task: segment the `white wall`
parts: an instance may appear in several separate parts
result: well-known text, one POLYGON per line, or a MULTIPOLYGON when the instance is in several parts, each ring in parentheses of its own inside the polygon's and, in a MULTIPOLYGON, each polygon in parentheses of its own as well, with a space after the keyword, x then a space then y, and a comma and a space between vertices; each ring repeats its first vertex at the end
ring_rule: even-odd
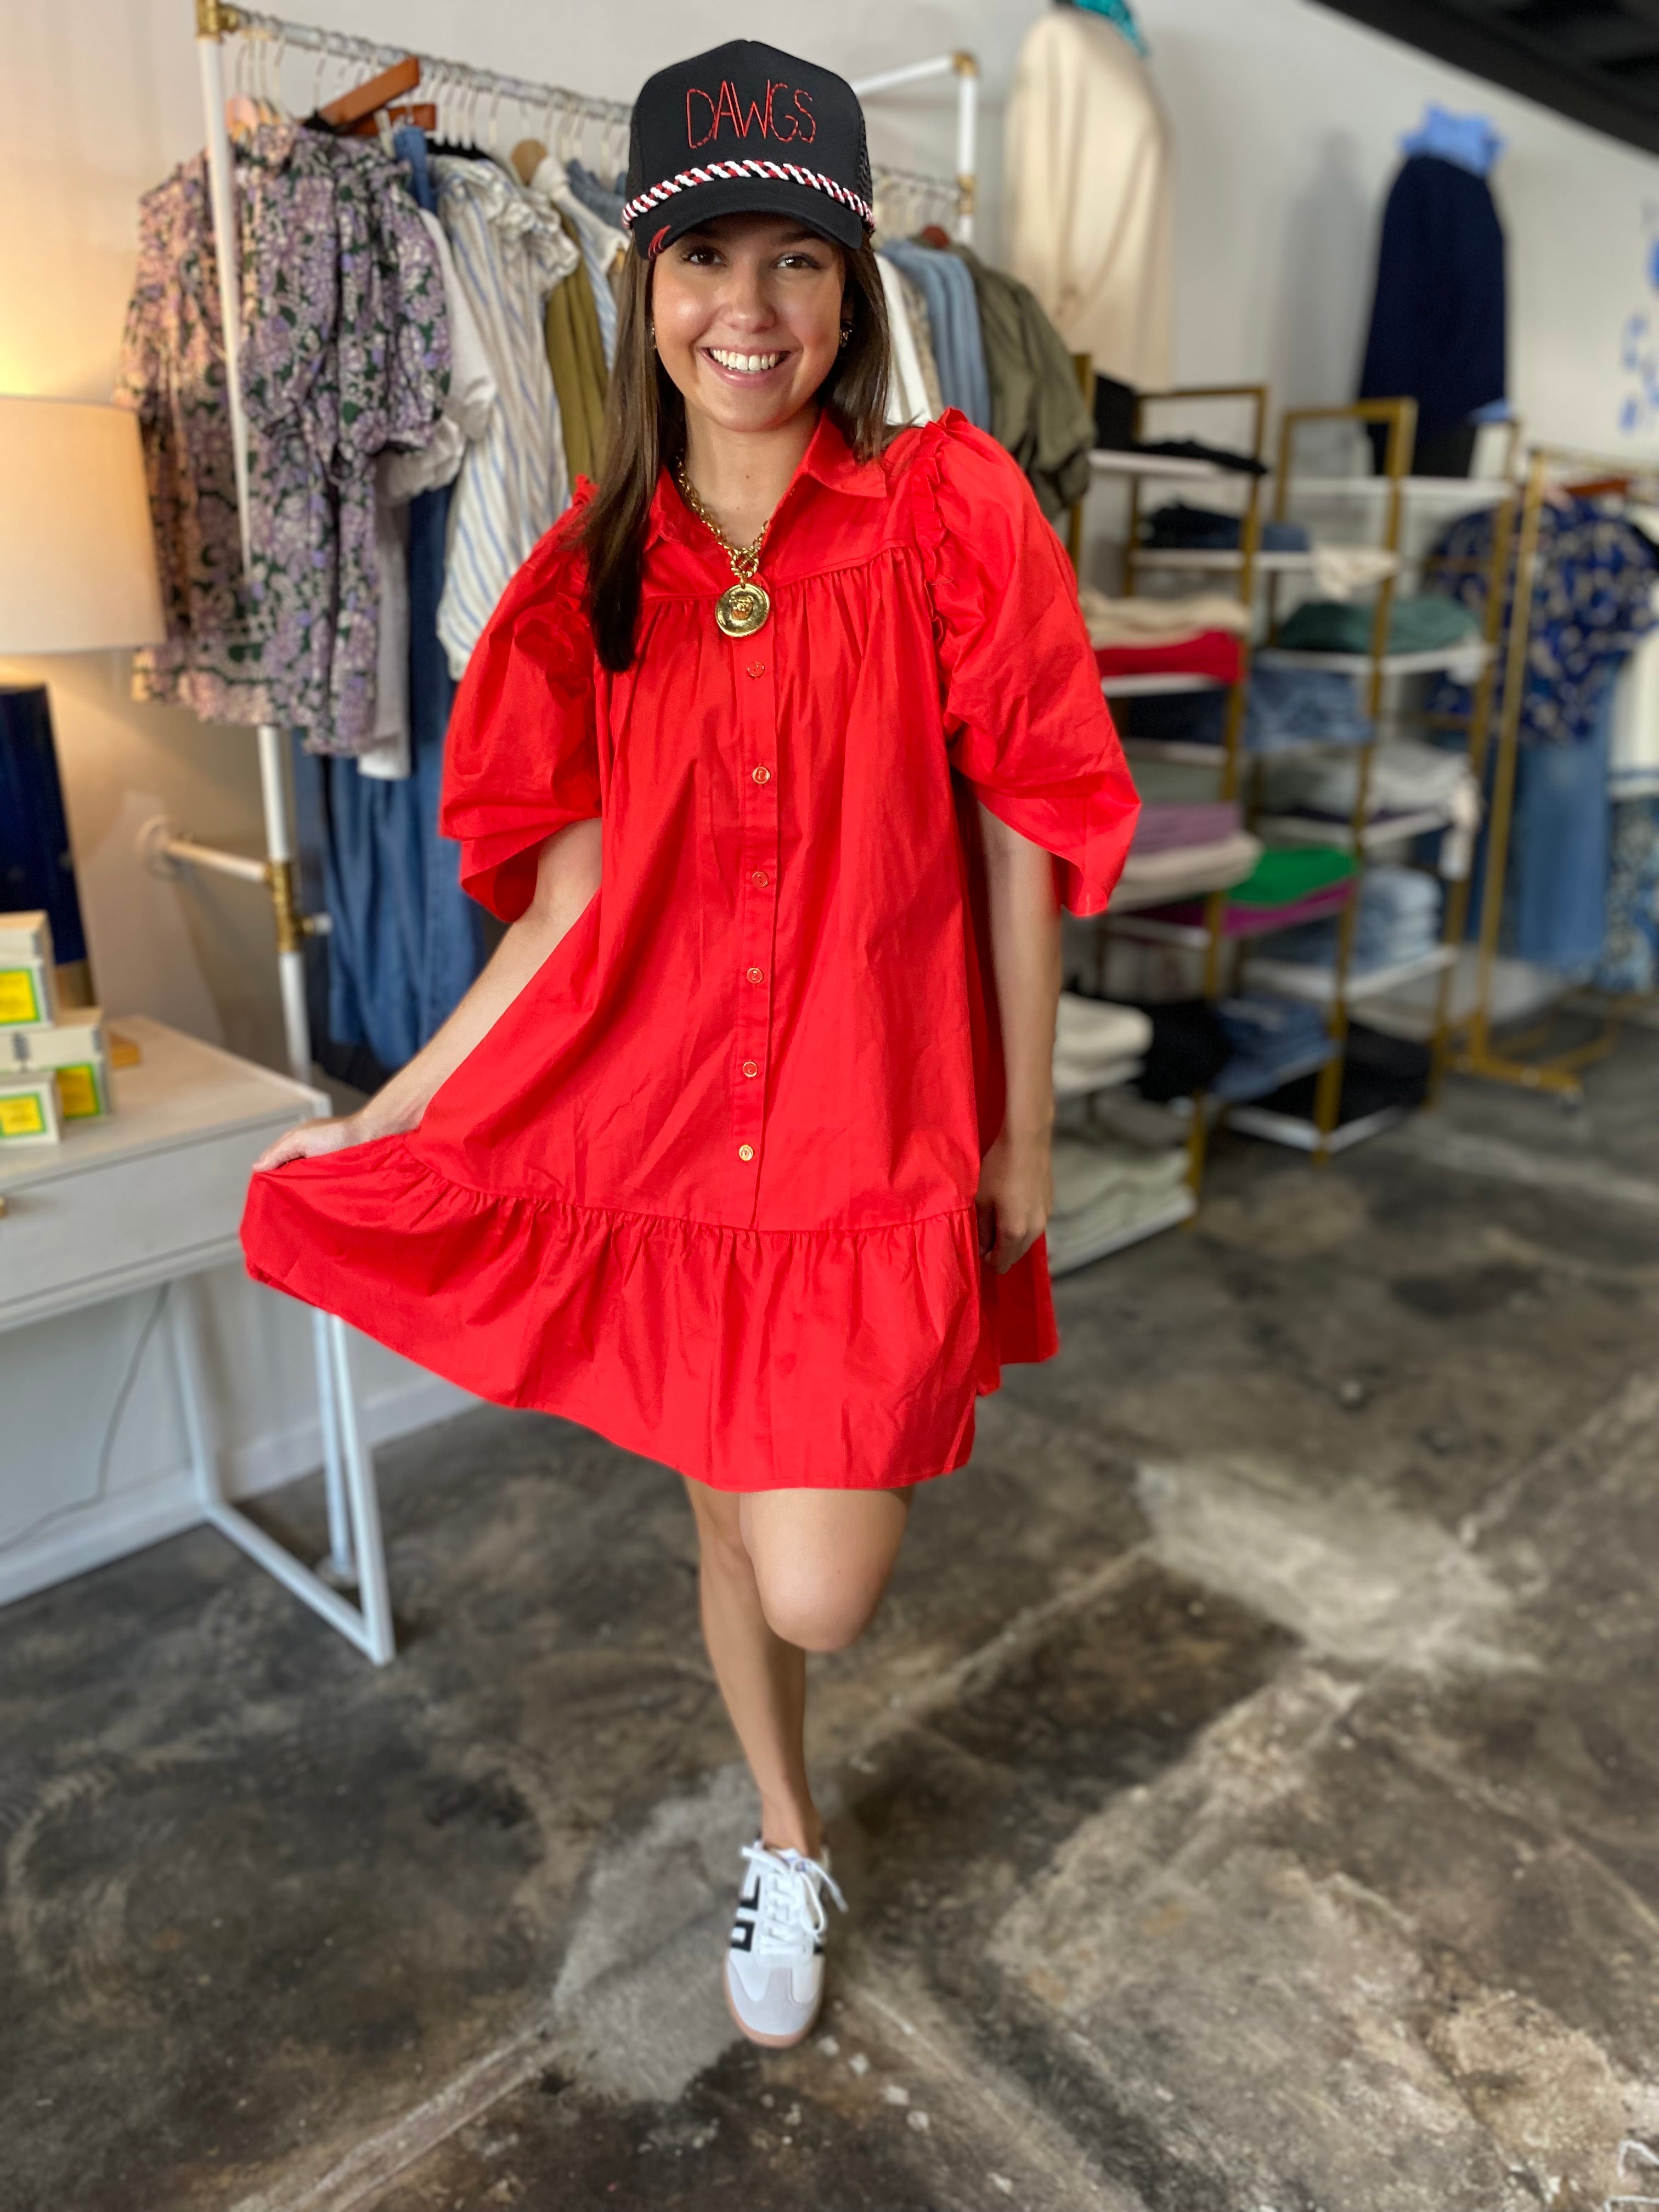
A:
MULTIPOLYGON (((1340 400, 1351 392, 1363 337, 1377 219, 1397 143, 1429 98, 1491 114, 1510 142, 1497 179, 1511 250, 1513 395, 1536 433, 1599 445, 1616 443, 1631 378, 1620 362, 1626 319, 1648 312, 1659 164, 1382 40, 1304 0, 1142 0, 1157 82, 1172 121, 1177 161, 1176 362, 1185 381, 1269 379, 1282 403, 1340 400)), ((190 0, 6 0, 0 67, 0 391, 97 398, 109 392, 131 273, 137 196, 201 143, 190 0)), ((118 658, 88 656, 0 672, 51 681, 94 969, 108 1006, 149 1012, 276 1066, 281 1054, 268 916, 254 890, 209 882, 161 883, 142 872, 133 848, 137 829, 158 811, 216 842, 258 843, 258 793, 250 738, 127 699, 118 658)), ((802 0, 746 9, 641 0, 627 11, 519 0, 285 0, 289 11, 365 34, 623 98, 659 60, 744 33, 802 49, 853 76, 967 46, 983 61, 982 236, 995 254, 1002 101, 1018 42, 1041 0, 854 0, 830 15, 802 0)), ((145 1315, 135 1302, 0 1342, 0 1389, 9 1411, 0 1462, 0 1547, 95 1470, 114 1391, 145 1315)), ((303 1331, 276 1322, 249 1286, 227 1284, 218 1302, 228 1345, 258 1346, 258 1357, 224 1361, 231 1464, 247 1480, 270 1480, 309 1459, 303 1331)), ((159 1527, 184 1510, 176 1407, 152 1346, 106 1472, 131 1524, 159 1527)), ((945 173, 952 167, 951 100, 946 85, 871 106, 875 158, 945 173)), ((386 1355, 363 1368, 383 1433, 453 1403, 386 1355)), ((311 105, 313 65, 295 57, 286 81, 291 103, 311 105)))
POLYGON ((1492 181, 1509 240, 1511 393, 1530 433, 1547 441, 1659 450, 1659 425, 1645 425, 1633 441, 1621 428, 1621 407, 1637 383, 1620 365, 1626 320, 1659 307, 1647 269, 1659 225, 1659 162, 1302 0, 1139 0, 1157 81, 1173 123, 1177 157, 1176 365, 1182 381, 1267 378, 1280 404, 1315 404, 1351 398, 1364 342, 1381 206, 1399 157, 1397 143, 1432 98, 1457 112, 1485 112, 1508 142, 1492 181))

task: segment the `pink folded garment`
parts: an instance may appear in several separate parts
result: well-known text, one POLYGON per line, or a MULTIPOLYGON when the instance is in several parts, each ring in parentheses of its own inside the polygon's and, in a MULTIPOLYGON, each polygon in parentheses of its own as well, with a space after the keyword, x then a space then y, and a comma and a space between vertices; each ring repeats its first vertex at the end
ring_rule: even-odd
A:
MULTIPOLYGON (((1224 924, 1224 935, 1230 939, 1257 935, 1291 927, 1303 921, 1323 918, 1340 911, 1351 894, 1352 878, 1321 888, 1285 905, 1261 907, 1229 903, 1224 924)), ((1202 902, 1184 902, 1147 911, 1148 918, 1201 927, 1206 918, 1202 902)))
POLYGON ((1240 806, 1234 801, 1192 802, 1143 801, 1131 850, 1132 860, 1153 854, 1218 844, 1237 834, 1240 827, 1240 806))

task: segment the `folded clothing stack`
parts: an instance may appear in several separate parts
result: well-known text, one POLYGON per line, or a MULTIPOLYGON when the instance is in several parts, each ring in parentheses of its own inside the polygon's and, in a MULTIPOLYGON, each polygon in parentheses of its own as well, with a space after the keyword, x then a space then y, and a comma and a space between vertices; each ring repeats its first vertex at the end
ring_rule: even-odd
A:
POLYGON ((1079 597, 1102 678, 1176 674, 1200 677, 1222 685, 1237 682, 1242 669, 1242 638, 1248 633, 1249 614, 1238 599, 1218 592, 1167 599, 1138 598, 1114 600, 1085 586, 1079 597))
POLYGON ((1170 1210, 1181 1195, 1188 1171, 1185 1149, 1176 1146, 1150 1150, 1113 1138, 1060 1133, 1054 1137, 1053 1149, 1054 1206, 1046 1233, 1050 1273, 1057 1275, 1081 1267, 1134 1236, 1138 1230, 1170 1210))
MULTIPOLYGON (((1442 652, 1468 646, 1476 673, 1484 656, 1480 624, 1468 609, 1455 600, 1435 592, 1414 597, 1395 597, 1390 605, 1387 650, 1391 653, 1442 652)), ((1298 607, 1284 624, 1275 642, 1279 649, 1294 652, 1325 652, 1369 654, 1373 647, 1373 612, 1369 606, 1325 599, 1310 601, 1298 607)))
MULTIPOLYGON (((1352 857, 1334 848, 1316 846, 1265 848, 1250 873, 1230 890, 1223 933, 1229 938, 1258 935, 1336 915, 1346 902, 1358 866, 1352 857)), ((1202 905, 1183 902, 1158 908, 1156 918, 1188 926, 1201 925, 1205 917, 1202 905)))
POLYGON ((1061 991, 1059 1000, 1054 1059, 1054 1084, 1056 1098, 1077 1097, 1133 1079, 1140 1071, 1143 1055, 1152 1036, 1152 1022, 1143 1011, 1061 991))
POLYGON ((1115 678, 1175 675, 1200 677, 1223 686, 1237 682, 1243 669, 1243 650, 1239 637, 1223 630, 1210 630, 1158 645, 1097 647, 1095 655, 1099 675, 1108 685, 1115 678))
POLYGON ((1233 800, 1190 802, 1151 800, 1142 804, 1131 849, 1132 857, 1143 858, 1158 854, 1219 842, 1236 833, 1241 826, 1239 805, 1233 800))
MULTIPOLYGON (((1358 747, 1370 741, 1373 726, 1361 709, 1356 680, 1347 673, 1279 664, 1258 656, 1252 668, 1243 741, 1246 751, 1264 756, 1315 747, 1358 747)), ((1115 710, 1124 735, 1148 742, 1221 744, 1224 737, 1226 700, 1220 693, 1136 697, 1115 710)))
POLYGON ((1150 1019, 1152 1033, 1134 1087, 1141 1097, 1162 1105, 1206 1089, 1228 1059, 1231 1049, 1213 1005, 1201 998, 1146 1004, 1144 1010, 1150 1019))
MULTIPOLYGON (((1192 550, 1238 550, 1242 542, 1242 517, 1174 501, 1158 509, 1146 521, 1143 541, 1148 548, 1192 550)), ((1311 543, 1308 531, 1301 525, 1267 519, 1261 522, 1258 544, 1261 551, 1307 552, 1311 543)))
POLYGON ((1249 876, 1261 856, 1261 842, 1243 830, 1236 802, 1144 802, 1132 848, 1110 905, 1117 912, 1227 888, 1249 876))
MULTIPOLYGON (((1337 1121, 1339 1127, 1385 1110, 1410 1109, 1423 1104, 1427 1094, 1431 1058, 1429 1048, 1413 1041, 1392 1037, 1352 1021, 1346 1034, 1337 1121)), ((1273 1111, 1306 1120, 1315 1110, 1318 1078, 1310 1074, 1295 1079, 1268 1097, 1265 1102, 1273 1111)))
POLYGON ((1217 1097, 1237 1104, 1261 1099, 1281 1086, 1292 1069, 1305 1070, 1312 1060, 1328 1051, 1329 1039, 1323 1017, 1311 1004, 1267 994, 1247 994, 1220 1002, 1216 1012, 1232 1054, 1210 1086, 1217 1097))
POLYGON ((1249 612, 1237 597, 1226 592, 1206 592, 1164 597, 1139 596, 1115 599, 1085 585, 1079 590, 1079 603, 1091 643, 1097 647, 1158 646, 1217 630, 1245 636, 1250 627, 1249 612))
MULTIPOLYGON (((1366 820, 1377 824, 1431 811, 1443 812, 1449 828, 1440 851, 1440 873, 1455 880, 1467 875, 1481 811, 1480 790, 1462 752, 1405 738, 1380 745, 1372 755, 1366 786, 1366 820)), ((1262 804, 1268 814, 1301 814, 1322 820, 1352 822, 1358 796, 1359 763, 1350 757, 1301 757, 1270 762, 1262 774, 1262 804)))
MULTIPOLYGON (((1433 876, 1404 866, 1380 863, 1368 869, 1362 878, 1350 965, 1353 973, 1367 973, 1421 957, 1436 948, 1440 938, 1442 887, 1433 876)), ((1337 946, 1337 922, 1331 919, 1310 921, 1263 939, 1259 949, 1264 957, 1310 965, 1334 964, 1337 946)))
POLYGON ((1243 741, 1247 751, 1265 755, 1316 745, 1361 747, 1370 740, 1373 725, 1361 709, 1355 678, 1340 672, 1293 668, 1258 661, 1252 673, 1243 741))

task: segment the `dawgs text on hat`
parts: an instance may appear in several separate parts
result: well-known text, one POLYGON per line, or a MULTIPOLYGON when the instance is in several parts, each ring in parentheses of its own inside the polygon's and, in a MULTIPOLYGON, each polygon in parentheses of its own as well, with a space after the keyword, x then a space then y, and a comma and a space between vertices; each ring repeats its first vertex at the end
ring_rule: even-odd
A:
POLYGON ((724 215, 757 212, 797 216, 808 228, 854 250, 873 226, 871 176, 861 108, 848 83, 835 74, 759 42, 738 40, 658 72, 647 82, 635 103, 623 221, 645 258, 698 224, 724 215))

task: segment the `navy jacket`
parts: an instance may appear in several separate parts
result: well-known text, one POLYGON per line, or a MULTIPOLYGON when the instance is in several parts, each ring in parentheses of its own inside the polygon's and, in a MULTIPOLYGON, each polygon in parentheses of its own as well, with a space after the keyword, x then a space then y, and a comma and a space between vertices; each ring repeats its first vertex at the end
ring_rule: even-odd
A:
POLYGON ((1477 410, 1506 396, 1506 318, 1504 234, 1486 179, 1446 159, 1421 154, 1406 160, 1393 185, 1383 216, 1374 308, 1358 395, 1363 398, 1411 396, 1419 402, 1419 438, 1423 441, 1465 421, 1477 410))

